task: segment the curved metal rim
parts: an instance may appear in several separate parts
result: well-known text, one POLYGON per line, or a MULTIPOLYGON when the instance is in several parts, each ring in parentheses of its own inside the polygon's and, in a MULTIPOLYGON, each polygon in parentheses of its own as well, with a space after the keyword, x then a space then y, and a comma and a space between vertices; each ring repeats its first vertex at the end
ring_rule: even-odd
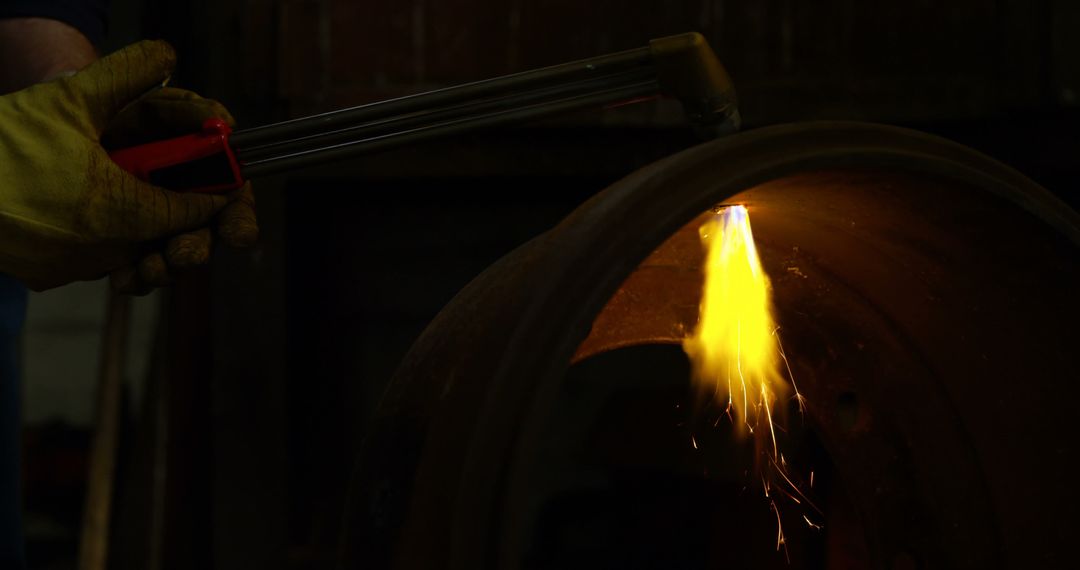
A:
MULTIPOLYGON (((448 567, 465 569, 491 554, 478 551, 479 545, 492 543, 494 521, 486 507, 493 505, 515 473, 524 468, 526 457, 512 451, 528 449, 539 435, 539 419, 550 408, 571 355, 588 332, 593 318, 623 281, 646 256, 676 230, 706 208, 755 185, 800 171, 849 167, 884 167, 960 181, 1011 200, 1080 246, 1080 216, 1022 174, 978 152, 939 137, 897 127, 851 122, 812 122, 764 128, 695 147, 639 170, 585 203, 545 238, 551 243, 534 260, 537 279, 532 301, 509 339, 503 358, 491 383, 462 467, 467 474, 457 492, 448 567), (618 225, 625 219, 649 220, 619 234, 618 225), (570 307, 558 299, 577 291, 579 302, 570 307), (550 341, 549 350, 536 350, 537 337, 550 341), (491 457, 508 458, 498 463, 491 457), (596 258, 610 261, 598 265, 596 258)), ((511 522, 512 513, 501 512, 502 527, 511 522)), ((499 559, 497 567, 514 567, 509 559, 499 559)))

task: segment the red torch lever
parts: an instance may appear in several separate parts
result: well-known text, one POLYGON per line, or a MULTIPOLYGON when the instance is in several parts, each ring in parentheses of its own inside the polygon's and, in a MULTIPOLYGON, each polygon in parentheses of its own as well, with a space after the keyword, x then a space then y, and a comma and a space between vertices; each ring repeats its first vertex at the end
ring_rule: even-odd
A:
POLYGON ((222 119, 212 118, 205 122, 200 132, 113 151, 109 155, 118 165, 145 181, 173 190, 212 193, 222 193, 239 188, 244 182, 236 156, 228 141, 232 129, 222 119))

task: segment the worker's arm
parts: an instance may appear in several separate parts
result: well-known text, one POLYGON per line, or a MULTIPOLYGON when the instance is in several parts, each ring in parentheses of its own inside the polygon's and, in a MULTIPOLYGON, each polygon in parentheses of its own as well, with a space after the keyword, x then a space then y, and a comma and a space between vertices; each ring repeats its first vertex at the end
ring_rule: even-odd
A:
MULTIPOLYGON (((23 550, 18 477, 19 469, 19 384, 15 358, 18 334, 25 310, 25 291, 11 283, 7 275, 0 275, 0 393, 0 467, 0 568, 17 570, 26 568, 23 550)), ((25 9, 41 8, 41 3, 31 7, 8 0, 0 0, 0 94, 21 89, 64 71, 80 69, 96 58, 93 46, 84 35, 71 25, 52 19, 25 17, 25 9)))
POLYGON ((0 19, 0 93, 9 93, 50 78, 84 68, 97 58, 96 50, 84 34, 67 23, 52 19, 35 17, 0 19))
POLYGON ((147 184, 114 165, 101 145, 102 134, 109 130, 120 141, 171 129, 195 129, 207 115, 226 115, 220 105, 185 91, 156 89, 172 74, 176 56, 165 42, 141 42, 93 63, 71 77, 61 77, 0 97, 0 271, 14 275, 36 289, 45 289, 76 280, 94 279, 115 271, 122 286, 131 289, 168 282, 171 267, 181 267, 205 261, 209 251, 210 231, 204 228, 216 223, 222 238, 240 245, 251 243, 257 231, 248 188, 231 197, 173 192, 147 184))

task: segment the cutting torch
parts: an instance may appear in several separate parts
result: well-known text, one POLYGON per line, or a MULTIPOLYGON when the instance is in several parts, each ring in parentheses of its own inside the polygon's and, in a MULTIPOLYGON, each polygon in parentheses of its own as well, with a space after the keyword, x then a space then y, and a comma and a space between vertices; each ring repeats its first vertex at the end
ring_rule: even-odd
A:
POLYGON ((718 59, 701 34, 689 33, 653 40, 645 47, 378 102, 267 125, 234 131, 221 119, 208 119, 200 132, 114 151, 109 154, 118 165, 146 181, 175 191, 224 192, 240 187, 248 179, 326 163, 437 138, 490 127, 512 124, 590 107, 607 107, 667 97, 679 100, 690 123, 705 136, 714 137, 739 129, 739 117, 734 87, 718 59))

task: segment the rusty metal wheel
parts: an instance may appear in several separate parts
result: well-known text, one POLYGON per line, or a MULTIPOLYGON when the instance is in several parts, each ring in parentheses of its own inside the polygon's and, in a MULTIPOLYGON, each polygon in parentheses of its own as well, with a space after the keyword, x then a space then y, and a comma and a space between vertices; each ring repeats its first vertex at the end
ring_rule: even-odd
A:
MULTIPOLYGON (((684 238, 697 216, 726 200, 749 204, 763 262, 773 278, 778 317, 800 387, 810 401, 807 423, 835 475, 836 492, 855 522, 839 530, 853 545, 820 555, 813 566, 993 568, 1066 566, 1078 500, 1067 465, 1076 448, 1070 414, 1077 395, 1074 326, 1080 319, 1080 216, 1020 174, 961 145, 914 131, 860 123, 804 123, 755 130, 690 149, 638 171, 591 199, 556 227, 488 269, 456 297, 419 338, 391 383, 353 478, 343 549, 346 568, 538 568, 529 552, 537 522, 538 463, 568 405, 568 370, 639 347, 671 344, 694 318, 697 255, 684 238)), ((723 510, 722 497, 685 508, 723 510)))

